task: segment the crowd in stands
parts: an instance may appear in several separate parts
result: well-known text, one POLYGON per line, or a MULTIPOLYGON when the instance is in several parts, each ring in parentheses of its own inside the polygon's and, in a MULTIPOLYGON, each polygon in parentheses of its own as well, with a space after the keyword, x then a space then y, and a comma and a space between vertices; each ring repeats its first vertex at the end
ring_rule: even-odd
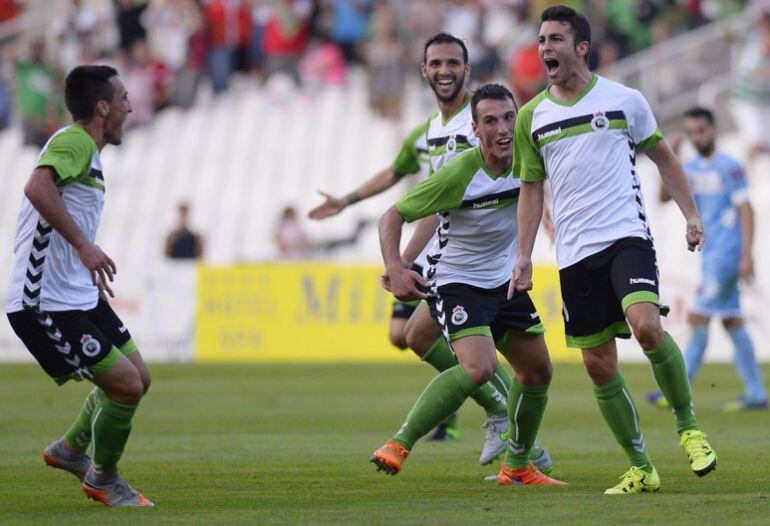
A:
POLYGON ((424 40, 443 29, 468 41, 476 80, 507 79, 522 103, 543 88, 544 76, 537 54, 536 39, 539 13, 550 4, 565 3, 586 13, 593 24, 594 38, 590 67, 602 72, 618 59, 707 22, 725 17, 746 7, 745 0, 461 0, 0 0, 0 128, 14 120, 22 125, 25 144, 40 145, 66 118, 60 94, 63 76, 76 64, 101 62, 117 66, 130 93, 133 107, 132 126, 142 125, 167 106, 188 107, 195 103, 200 86, 207 83, 216 95, 229 90, 233 75, 252 75, 257 86, 281 73, 307 92, 345 84, 350 68, 360 68, 366 71, 371 107, 385 117, 399 118, 406 77, 418 74, 424 40), (37 30, 14 30, 14 23, 36 9, 43 17, 37 30), (46 16, 54 3, 61 6, 61 15, 46 16))

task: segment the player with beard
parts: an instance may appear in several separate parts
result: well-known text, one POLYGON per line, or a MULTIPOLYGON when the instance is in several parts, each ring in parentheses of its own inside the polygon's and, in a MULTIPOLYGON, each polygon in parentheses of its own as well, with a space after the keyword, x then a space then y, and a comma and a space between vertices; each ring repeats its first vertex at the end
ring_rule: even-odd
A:
MULTIPOLYGON (((754 233, 754 214, 751 204, 744 170, 738 162, 726 153, 716 149, 717 130, 713 113, 706 108, 694 108, 685 113, 683 126, 685 133, 698 153, 685 167, 696 202, 709 235, 709 243, 703 248, 701 282, 695 302, 687 316, 692 332, 684 354, 688 377, 692 381, 702 364, 708 341, 709 324, 712 316, 719 316, 734 345, 735 365, 744 383, 745 390, 742 396, 724 406, 724 410, 766 409, 768 404, 761 368, 756 359, 753 343, 741 316, 739 280, 753 280, 754 268, 752 253, 754 233)), ((660 407, 669 407, 661 391, 648 394, 649 401, 660 407)), ((671 199, 664 187, 661 196, 665 202, 671 199)))
POLYGON ((567 343, 569 347, 579 348, 603 417, 632 464, 616 486, 605 490, 605 494, 622 495, 659 490, 661 481, 649 457, 633 398, 619 370, 615 337, 629 338, 632 330, 650 364, 657 384, 673 410, 680 441, 695 474, 702 477, 716 468, 717 458, 695 418, 682 352, 661 326, 657 261, 635 164, 636 150, 644 150, 657 167, 663 182, 685 218, 687 247, 692 251, 704 245, 705 232, 682 166, 662 136, 648 103, 639 92, 591 73, 586 63, 592 34, 586 17, 562 5, 547 8, 540 17, 539 52, 551 85, 521 108, 516 124, 514 168, 523 181, 518 212, 520 239, 512 283, 517 291, 532 289, 531 255, 542 214, 544 179, 549 178, 553 196, 556 243, 567 343))
POLYGON ((116 272, 115 263, 94 243, 104 203, 105 182, 100 153, 106 144, 121 144, 124 124, 131 110, 126 90, 115 69, 107 66, 78 66, 69 73, 65 81, 65 103, 75 123, 56 132, 45 145, 25 189, 14 248, 15 258, 7 296, 6 311, 12 328, 44 370, 60 386, 70 380, 88 380, 97 386, 87 397, 79 415, 61 439, 52 442, 43 452, 43 460, 50 466, 70 472, 82 481, 82 489, 91 498, 114 507, 148 507, 154 505, 120 478, 117 467, 130 433, 134 414, 150 383, 150 373, 127 329, 108 304, 104 294, 112 295, 109 283, 116 272), (91 444, 92 458, 85 453, 91 444))

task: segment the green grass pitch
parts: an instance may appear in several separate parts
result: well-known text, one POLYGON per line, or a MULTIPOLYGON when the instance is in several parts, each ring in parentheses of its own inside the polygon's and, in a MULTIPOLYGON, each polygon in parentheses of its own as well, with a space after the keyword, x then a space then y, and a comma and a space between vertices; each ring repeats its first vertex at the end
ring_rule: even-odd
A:
POLYGON ((637 400, 645 437, 663 483, 662 492, 626 497, 603 497, 602 492, 626 470, 626 460, 601 418, 585 374, 579 365, 556 364, 549 405, 540 435, 556 461, 555 475, 571 484, 568 488, 502 487, 482 479, 497 469, 476 464, 482 440, 483 413, 469 401, 461 411, 461 439, 450 443, 419 442, 400 475, 392 478, 377 472, 367 459, 399 427, 407 410, 432 374, 430 367, 418 364, 399 366, 373 365, 218 366, 153 365, 154 383, 138 414, 121 469, 125 478, 158 504, 151 510, 110 509, 86 499, 73 476, 44 466, 39 451, 52 439, 60 436, 79 408, 89 386, 84 384, 56 388, 35 365, 2 365, 0 371, 0 524, 134 524, 388 524, 486 524, 599 524, 690 525, 770 524, 770 414, 766 412, 722 414, 717 407, 740 392, 740 383, 730 366, 707 365, 694 385, 697 414, 719 456, 719 468, 701 480, 691 473, 678 445, 671 413, 648 406, 642 396, 655 385, 647 365, 624 366, 623 371, 637 400))

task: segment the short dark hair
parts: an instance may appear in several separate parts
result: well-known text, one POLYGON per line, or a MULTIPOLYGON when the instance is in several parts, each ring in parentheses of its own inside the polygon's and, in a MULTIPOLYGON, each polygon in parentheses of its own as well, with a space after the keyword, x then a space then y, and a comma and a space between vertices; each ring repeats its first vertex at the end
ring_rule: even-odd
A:
POLYGON ((697 106, 690 109, 684 113, 684 118, 702 118, 706 120, 710 125, 715 125, 715 119, 714 115, 712 111, 703 107, 697 106))
POLYGON ((584 41, 588 42, 590 50, 591 40, 591 30, 590 25, 586 17, 582 14, 571 8, 564 5, 555 5, 544 10, 541 15, 541 23, 548 21, 557 21, 569 24, 573 32, 575 45, 584 41))
POLYGON ((479 102, 486 99, 501 100, 510 99, 513 103, 515 109, 518 110, 515 100, 512 94, 505 86, 498 84, 486 84, 474 91, 471 100, 471 109, 473 122, 477 122, 477 106, 479 102))
POLYGON ((118 75, 117 70, 111 67, 102 65, 84 65, 73 68, 65 79, 65 104, 74 121, 87 120, 92 117, 95 105, 102 100, 111 102, 115 94, 114 86, 110 83, 110 79, 118 75))
POLYGON ((464 63, 467 64, 469 60, 468 51, 464 41, 446 32, 442 32, 435 35, 426 41, 424 45, 424 50, 423 63, 427 62, 427 52, 429 47, 435 44, 444 44, 446 43, 459 45, 462 50, 463 54, 464 63))

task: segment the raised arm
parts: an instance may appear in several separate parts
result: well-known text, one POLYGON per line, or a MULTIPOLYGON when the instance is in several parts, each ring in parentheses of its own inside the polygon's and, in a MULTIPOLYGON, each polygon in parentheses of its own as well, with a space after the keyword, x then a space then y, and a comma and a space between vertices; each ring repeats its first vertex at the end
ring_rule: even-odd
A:
POLYGON ((666 190, 679 207, 686 221, 686 237, 688 250, 693 251, 697 248, 701 251, 706 239, 706 235, 689 185, 684 171, 678 159, 665 140, 660 140, 651 148, 645 151, 657 167, 666 190))
POLYGON ((114 296, 113 292, 107 283, 113 281, 116 270, 115 262, 95 244, 90 242, 78 227, 68 211, 55 183, 56 173, 52 168, 44 166, 34 170, 24 189, 25 195, 40 214, 65 240, 73 246, 79 258, 91 273, 94 285, 114 296))
POLYGON ((523 291, 532 289, 532 269, 531 256, 539 226, 543 215, 544 187, 544 180, 532 182, 522 182, 519 199, 517 217, 519 232, 517 256, 512 278, 507 296, 511 298, 516 290, 523 291))
POLYGON ((311 210, 308 215, 311 219, 320 220, 336 215, 343 211, 346 207, 381 193, 395 185, 400 179, 399 174, 391 167, 382 170, 361 185, 356 189, 345 196, 340 198, 331 195, 321 191, 318 192, 325 198, 324 202, 311 210))

